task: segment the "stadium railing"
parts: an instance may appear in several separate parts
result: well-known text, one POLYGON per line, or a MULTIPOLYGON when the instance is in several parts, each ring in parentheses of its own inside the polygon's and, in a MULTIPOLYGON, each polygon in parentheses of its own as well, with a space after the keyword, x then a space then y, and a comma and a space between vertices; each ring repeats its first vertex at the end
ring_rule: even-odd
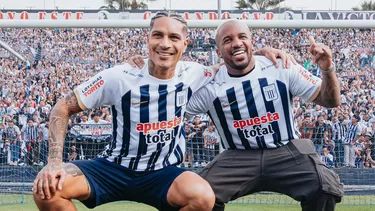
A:
MULTIPOLYGON (((33 149, 26 147, 22 140, 15 144, 11 148, 11 141, 5 138, 8 134, 3 134, 0 144, 0 204, 28 203, 32 202, 32 184, 37 174, 46 163, 43 156, 48 156, 48 147, 43 147, 40 142, 37 150, 39 162, 33 158, 34 154, 27 156, 33 149), (17 162, 11 163, 12 159, 17 162), (19 157, 14 158, 11 155, 19 157)), ((342 167, 343 163, 335 155, 343 156, 343 151, 335 151, 334 147, 327 146, 328 153, 333 155, 334 159, 332 165, 328 165, 332 170, 339 174, 345 188, 345 196, 342 203, 350 205, 375 205, 375 201, 371 199, 375 196, 375 168, 366 168, 364 165, 364 160, 356 162, 357 165, 353 168, 347 167, 342 167)), ((110 142, 112 138, 111 131, 111 125, 82 125, 78 124, 72 126, 66 138, 64 149, 64 162, 68 162, 72 160, 87 159, 91 159, 97 156, 101 156, 106 147, 110 142)), ((203 133, 199 133, 187 141, 187 151, 185 160, 180 166, 199 173, 219 152, 221 147, 219 141, 208 148, 204 148, 203 133)), ((295 204, 297 202, 290 198, 281 194, 266 192, 254 194, 236 200, 231 203, 252 204, 295 204)), ((374 145, 369 145, 367 149, 371 150, 370 158, 374 159, 374 145)), ((361 153, 357 157, 359 158, 365 154, 361 153)), ((324 151, 320 153, 324 156, 324 151)))

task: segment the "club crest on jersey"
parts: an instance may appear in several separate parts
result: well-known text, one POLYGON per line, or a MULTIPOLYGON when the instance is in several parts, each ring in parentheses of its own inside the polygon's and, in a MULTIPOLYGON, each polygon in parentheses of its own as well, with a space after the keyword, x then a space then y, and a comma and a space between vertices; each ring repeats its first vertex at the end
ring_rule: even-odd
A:
POLYGON ((278 99, 278 94, 277 89, 275 85, 276 84, 271 84, 262 88, 264 95, 265 100, 268 101, 272 101, 278 99))
POLYGON ((180 91, 176 93, 176 104, 179 108, 180 107, 186 104, 187 102, 187 91, 185 90, 181 91, 180 91))

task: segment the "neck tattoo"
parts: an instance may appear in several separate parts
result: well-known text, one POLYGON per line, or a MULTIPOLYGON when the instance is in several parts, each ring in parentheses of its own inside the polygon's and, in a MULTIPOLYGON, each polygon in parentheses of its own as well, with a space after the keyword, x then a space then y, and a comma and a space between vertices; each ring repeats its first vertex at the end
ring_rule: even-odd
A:
POLYGON ((149 74, 152 76, 154 76, 155 68, 155 64, 150 60, 149 59, 148 66, 149 64, 148 71, 149 69, 149 74))

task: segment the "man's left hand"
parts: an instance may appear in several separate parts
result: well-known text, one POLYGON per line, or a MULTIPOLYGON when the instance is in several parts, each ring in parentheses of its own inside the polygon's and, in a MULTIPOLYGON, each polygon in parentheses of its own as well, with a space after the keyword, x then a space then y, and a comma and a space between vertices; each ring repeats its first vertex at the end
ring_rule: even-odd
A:
POLYGON ((332 59, 332 53, 329 47, 325 45, 322 43, 315 43, 315 41, 313 37, 311 36, 309 36, 309 40, 310 44, 309 51, 313 56, 314 62, 318 64, 320 69, 323 70, 329 70, 333 68, 332 59))

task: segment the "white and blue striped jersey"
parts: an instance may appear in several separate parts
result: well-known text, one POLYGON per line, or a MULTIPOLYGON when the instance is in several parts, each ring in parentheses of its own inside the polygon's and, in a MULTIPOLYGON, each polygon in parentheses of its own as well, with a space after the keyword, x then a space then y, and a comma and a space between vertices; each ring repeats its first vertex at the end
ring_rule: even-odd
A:
POLYGON ((356 141, 356 137, 361 135, 362 133, 362 128, 360 124, 358 123, 355 125, 354 126, 352 122, 349 122, 347 126, 347 131, 344 140, 344 144, 350 144, 355 142, 356 141))
POLYGON ((345 136, 346 136, 347 128, 344 124, 340 122, 337 122, 332 124, 332 140, 336 141, 341 140, 342 142, 345 136))
POLYGON ((81 108, 88 109, 99 107, 105 105, 112 105, 113 140, 104 153, 109 161, 118 163, 128 168, 138 171, 148 171, 160 169, 164 167, 182 162, 183 157, 185 150, 185 139, 182 133, 183 117, 188 102, 193 92, 206 85, 214 78, 214 72, 211 68, 192 62, 178 62, 174 77, 168 80, 161 80, 150 75, 148 69, 148 62, 146 59, 144 68, 141 70, 134 68, 127 64, 114 67, 101 72, 74 90, 79 102, 81 108))
POLYGON ((292 139, 297 139, 298 137, 293 118, 293 96, 301 97, 305 101, 309 101, 314 100, 320 91, 321 79, 314 76, 306 70, 301 65, 294 65, 289 69, 283 69, 280 59, 280 67, 276 68, 271 61, 263 57, 257 57, 254 69, 247 75, 240 77, 230 77, 225 66, 221 67, 214 80, 208 85, 194 93, 187 107, 187 113, 194 114, 208 112, 219 132, 222 140, 223 147, 227 149, 246 149, 269 148, 276 148, 285 145, 292 139))

